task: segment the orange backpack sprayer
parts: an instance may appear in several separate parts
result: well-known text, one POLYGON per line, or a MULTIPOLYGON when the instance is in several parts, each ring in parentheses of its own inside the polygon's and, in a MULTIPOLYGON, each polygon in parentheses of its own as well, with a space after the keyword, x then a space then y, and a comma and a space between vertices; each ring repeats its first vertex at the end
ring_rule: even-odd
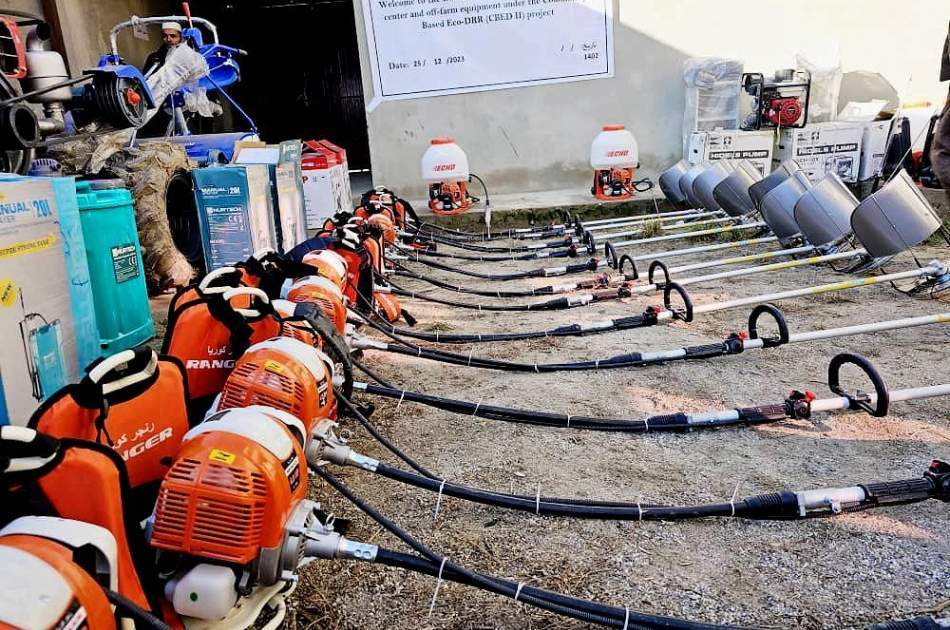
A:
POLYGON ((463 150, 449 137, 433 138, 429 147, 422 157, 422 178, 429 186, 429 206, 433 213, 447 216, 462 213, 471 207, 473 199, 468 193, 467 186, 470 176, 468 160, 463 150))
POLYGON ((610 124, 603 127, 601 132, 596 136, 591 146, 590 164, 594 171, 594 179, 591 192, 597 199, 611 201, 629 200, 635 192, 634 171, 639 165, 639 156, 637 142, 633 135, 621 124, 610 124))

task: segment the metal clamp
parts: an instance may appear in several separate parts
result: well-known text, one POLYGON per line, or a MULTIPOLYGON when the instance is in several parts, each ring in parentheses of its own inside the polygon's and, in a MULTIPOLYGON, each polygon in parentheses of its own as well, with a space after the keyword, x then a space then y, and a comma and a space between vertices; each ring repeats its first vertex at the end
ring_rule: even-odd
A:
POLYGON ((776 347, 789 343, 789 329, 783 312, 775 305, 771 303, 765 303, 756 306, 750 314, 748 324, 749 337, 752 339, 759 339, 757 327, 759 319, 762 315, 767 314, 771 316, 775 322, 778 328, 779 334, 778 338, 772 337, 763 337, 762 339, 764 348, 776 347))
POLYGON ((692 322, 694 318, 694 313, 693 304, 686 290, 680 284, 673 282, 669 282, 664 289, 664 307, 673 314, 673 318, 688 322, 692 322), (685 309, 674 309, 671 304, 671 296, 674 291, 681 297, 684 304, 685 309))
POLYGON ((832 392, 849 400, 849 409, 861 409, 876 417, 882 417, 887 415, 889 408, 889 391, 882 377, 872 363, 865 357, 852 353, 843 353, 835 356, 831 361, 828 368, 828 385, 832 392), (840 387, 840 369, 847 364, 855 365, 869 378, 875 390, 876 398, 876 405, 872 407, 866 394, 859 391, 852 395, 840 387))

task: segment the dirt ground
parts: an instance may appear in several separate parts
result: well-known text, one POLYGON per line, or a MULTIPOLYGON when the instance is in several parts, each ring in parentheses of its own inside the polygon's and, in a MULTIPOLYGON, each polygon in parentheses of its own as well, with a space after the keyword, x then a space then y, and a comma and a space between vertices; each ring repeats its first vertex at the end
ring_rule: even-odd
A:
MULTIPOLYGON (((443 498, 435 519, 436 495, 352 469, 332 469, 350 488, 436 550, 471 568, 605 603, 705 622, 783 628, 853 628, 946 607, 950 596, 950 506, 934 501, 809 521, 769 522, 723 519, 668 523, 606 522, 540 517, 443 498)), ((486 489, 551 496, 637 501, 681 505, 728 500, 738 486, 738 496, 919 477, 933 458, 950 459, 950 399, 895 403, 888 418, 874 418, 859 412, 837 412, 763 427, 640 436, 524 426, 457 415, 417 405, 361 396, 357 400, 378 405, 373 420, 406 452, 446 479, 486 489)), ((566 413, 636 418, 655 414, 781 402, 792 389, 810 389, 827 398, 827 362, 838 352, 853 351, 871 357, 892 389, 948 382, 950 325, 934 326, 797 345, 696 362, 585 373, 527 374, 470 369, 375 351, 366 352, 365 362, 399 387, 472 401, 566 413)), ((429 614, 435 580, 383 567, 352 562, 317 562, 305 570, 290 615, 290 628, 574 628, 583 626, 467 587, 444 583, 429 614)), ((699 316, 693 323, 588 336, 446 348, 482 356, 537 361, 596 359, 631 351, 665 349, 720 340, 744 327, 751 306, 699 316)), ((902 295, 887 285, 781 302, 793 332, 950 311, 950 305, 902 295)), ((463 310, 407 298, 403 305, 419 320, 419 328, 471 332, 532 330, 639 313, 659 298, 651 296, 557 312, 510 313, 463 310)), ((697 304, 840 280, 831 270, 810 267, 688 287, 697 304)), ((329 512, 354 521, 348 536, 406 552, 406 548, 317 479, 312 493, 329 512)), ((453 283, 482 288, 545 286, 561 279, 491 283, 413 265, 416 270, 453 283)), ((353 422, 354 448, 391 464, 399 463, 353 422)), ((560 261, 480 264, 457 261, 457 266, 481 270, 507 270, 559 265, 560 261)), ((950 250, 930 247, 915 251, 922 261, 950 257, 950 250)), ((437 291, 436 295, 469 302, 502 300, 437 291)), ((904 255, 888 267, 893 270, 909 269, 913 261, 904 255)), ((424 283, 402 280, 407 287, 428 288, 424 283)), ((850 388, 867 385, 852 377, 850 388)))

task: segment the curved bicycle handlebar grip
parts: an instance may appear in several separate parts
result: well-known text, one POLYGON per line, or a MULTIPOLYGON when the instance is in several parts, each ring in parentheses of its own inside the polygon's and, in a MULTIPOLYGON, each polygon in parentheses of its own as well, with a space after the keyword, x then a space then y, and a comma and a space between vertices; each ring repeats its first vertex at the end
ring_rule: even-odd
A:
POLYGON ((852 353, 841 353, 832 358, 828 368, 828 384, 831 391, 838 395, 849 398, 850 408, 859 408, 876 417, 882 417, 887 415, 889 407, 889 391, 883 379, 875 367, 866 357, 852 353), (860 400, 843 390, 840 385, 840 370, 846 364, 855 365, 869 378, 874 387, 877 400, 873 408, 867 400, 860 400))
POLYGON ((664 279, 663 286, 668 285, 671 281, 669 270, 666 264, 660 260, 655 260, 650 263, 648 274, 648 284, 655 284, 654 280, 654 276, 657 269, 661 269, 664 274, 664 279))
POLYGON ((586 245, 588 253, 593 256, 596 252, 596 244, 594 236, 590 231, 585 231, 583 239, 583 243, 586 245))
POLYGON ((631 276, 633 280, 639 279, 639 273, 636 264, 634 260, 631 256, 624 254, 620 259, 618 264, 617 269, 622 275, 626 276, 624 270, 626 262, 629 262, 632 272, 631 276))
POLYGON ((619 267, 619 261, 616 249, 612 242, 606 241, 604 247, 605 260, 609 268, 617 270, 619 267))
POLYGON ((673 318, 688 322, 692 322, 694 318, 694 311, 692 301, 684 287, 674 282, 669 282, 664 289, 664 307, 669 311, 673 313, 673 318), (672 308, 671 301, 671 296, 674 291, 680 296, 683 301, 685 308, 685 313, 681 310, 672 308))
POLYGON ((779 338, 763 338, 763 347, 776 347, 789 343, 789 329, 783 312, 775 305, 771 303, 764 303, 756 306, 749 315, 748 326, 749 338, 754 339, 759 338, 757 328, 758 322, 761 316, 767 314, 771 316, 777 325, 779 332, 779 338))

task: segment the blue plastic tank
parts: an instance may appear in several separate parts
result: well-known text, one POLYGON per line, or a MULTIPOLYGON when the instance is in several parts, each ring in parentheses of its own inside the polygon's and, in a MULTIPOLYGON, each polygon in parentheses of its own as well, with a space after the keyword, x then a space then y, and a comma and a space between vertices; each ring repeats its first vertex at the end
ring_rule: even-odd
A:
POLYGON ((104 356, 135 347, 151 339, 156 334, 149 306, 141 250, 135 220, 132 196, 128 189, 109 186, 98 186, 88 181, 77 182, 77 197, 93 293, 101 349, 104 356))

